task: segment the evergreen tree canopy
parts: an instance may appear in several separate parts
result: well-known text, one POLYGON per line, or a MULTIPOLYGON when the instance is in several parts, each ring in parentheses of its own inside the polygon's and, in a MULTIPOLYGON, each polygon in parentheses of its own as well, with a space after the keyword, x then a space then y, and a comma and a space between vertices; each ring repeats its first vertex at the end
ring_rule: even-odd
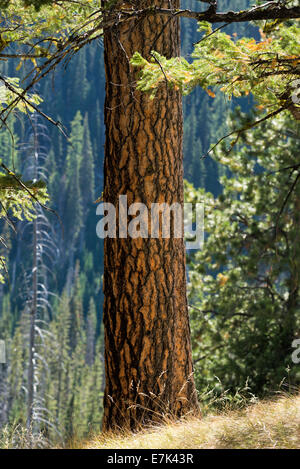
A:
POLYGON ((201 251, 190 258, 190 297, 192 311, 196 370, 200 386, 218 377, 225 388, 234 389, 243 387, 247 381, 251 391, 260 395, 270 389, 275 389, 287 375, 287 367, 292 368, 293 383, 299 382, 299 372, 291 360, 293 339, 299 335, 299 295, 300 291, 299 274, 299 221, 300 180, 299 165, 299 126, 287 112, 244 134, 241 142, 229 155, 221 147, 215 153, 215 159, 230 170, 230 176, 221 177, 223 192, 217 199, 202 189, 197 191, 187 183, 187 199, 195 201, 205 201, 205 228, 208 236, 201 251))

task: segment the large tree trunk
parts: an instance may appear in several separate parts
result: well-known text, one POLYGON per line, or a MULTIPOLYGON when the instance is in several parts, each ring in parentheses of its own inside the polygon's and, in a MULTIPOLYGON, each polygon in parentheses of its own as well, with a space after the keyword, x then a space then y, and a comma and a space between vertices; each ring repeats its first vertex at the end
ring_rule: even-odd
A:
MULTIPOLYGON (((159 419, 166 414, 178 417, 198 410, 197 398, 194 383, 186 293, 185 252, 183 239, 136 239, 105 239, 104 308, 106 382, 104 401, 104 413, 103 426, 104 430, 126 426, 135 429, 147 422, 159 419)), ((141 20, 107 30, 104 37, 106 82, 105 121, 106 128, 104 200, 118 206, 118 195, 128 195, 128 205, 134 202, 142 202, 150 208, 151 203, 183 203, 182 120, 182 104, 179 92, 162 87, 152 101, 149 96, 137 92, 134 87, 136 77, 127 60, 137 51, 149 59, 152 48, 168 57, 178 56, 180 51, 179 20, 150 15, 141 20)), ((155 1, 158 6, 169 6, 169 1, 155 1)), ((139 9, 148 2, 136 1, 139 9)), ((174 6, 179 7, 179 1, 170 1, 174 6)))

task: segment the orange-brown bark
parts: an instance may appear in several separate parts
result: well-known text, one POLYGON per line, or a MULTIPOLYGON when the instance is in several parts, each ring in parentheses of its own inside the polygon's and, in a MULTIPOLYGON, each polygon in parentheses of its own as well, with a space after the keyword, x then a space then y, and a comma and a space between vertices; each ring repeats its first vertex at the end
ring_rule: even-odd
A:
MULTIPOLYGON (((104 307, 106 379, 103 428, 107 429, 127 426, 133 429, 146 422, 168 412, 178 416, 197 409, 197 400, 193 377, 186 293, 185 252, 183 239, 130 239, 117 239, 105 239, 104 307)), ((128 206, 133 202, 142 202, 150 208, 152 202, 183 203, 182 122, 182 110, 181 97, 177 91, 162 87, 153 100, 135 90, 135 73, 130 66, 128 60, 136 50, 149 59, 152 48, 168 57, 176 56, 180 53, 179 25, 177 20, 156 16, 149 16, 141 20, 106 31, 104 36, 106 80, 105 123, 106 127, 104 200, 118 206, 118 195, 128 195, 128 206)), ((170 5, 167 1, 155 1, 158 6, 170 5)), ((177 1, 171 1, 172 5, 179 6, 177 1)), ((139 6, 144 2, 136 1, 139 6)))

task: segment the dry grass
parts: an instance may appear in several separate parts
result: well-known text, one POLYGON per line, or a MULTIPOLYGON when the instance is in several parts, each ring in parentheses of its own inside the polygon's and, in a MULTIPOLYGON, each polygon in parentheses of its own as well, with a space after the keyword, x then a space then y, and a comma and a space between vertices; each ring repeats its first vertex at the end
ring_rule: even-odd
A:
POLYGON ((270 448, 300 449, 300 395, 296 396, 283 396, 276 400, 259 402, 239 411, 224 412, 219 415, 208 415, 201 420, 195 418, 173 423, 168 423, 162 426, 142 431, 135 434, 102 434, 92 437, 89 441, 82 443, 73 442, 72 448, 99 449, 209 449, 230 448, 234 449, 245 448, 251 448, 255 449, 270 448))
POLYGON ((40 433, 36 433, 31 430, 28 430, 24 427, 20 425, 16 424, 12 424, 1 428, 0 433, 0 450, 5 449, 46 449, 51 447, 51 443, 40 433))

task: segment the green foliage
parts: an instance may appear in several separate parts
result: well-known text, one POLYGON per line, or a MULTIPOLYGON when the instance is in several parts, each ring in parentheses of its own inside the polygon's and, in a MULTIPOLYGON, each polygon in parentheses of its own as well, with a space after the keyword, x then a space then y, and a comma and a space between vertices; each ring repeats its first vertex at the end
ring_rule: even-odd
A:
POLYGON ((22 112, 23 113, 30 113, 34 111, 32 105, 38 106, 42 101, 41 97, 36 94, 31 94, 25 93, 23 89, 19 86, 20 80, 17 76, 4 79, 0 78, 0 112, 9 107, 14 103, 17 96, 21 96, 24 97, 15 103, 14 109, 22 112))
MULTIPOLYGON (((15 0, 8 3, 7 7, 2 12, 3 20, 3 26, 2 40, 6 42, 19 42, 21 45, 24 41, 24 31, 26 35, 26 40, 32 40, 36 38, 41 38, 44 33, 53 33, 62 38, 67 36, 71 29, 81 24, 95 8, 96 2, 87 0, 83 1, 79 4, 69 1, 64 3, 68 3, 65 5, 56 3, 51 5, 48 4, 54 3, 52 0, 36 0, 32 1, 22 0, 15 0), (18 26, 18 30, 13 30, 12 26, 18 26), (5 30, 4 25, 11 27, 5 30)), ((51 38, 47 37, 45 44, 51 38)))
MULTIPOLYGON (((19 220, 32 220, 36 217, 35 208, 37 202, 45 204, 48 200, 48 195, 46 191, 45 185, 42 181, 36 182, 28 181, 21 184, 21 181, 19 176, 9 174, 0 172, 0 219, 4 219, 11 223, 10 218, 12 217, 19 220)), ((4 277, 1 271, 6 271, 4 256, 0 256, 0 282, 4 282, 4 277)), ((5 239, 0 236, 0 244, 6 247, 5 239)))
POLYGON ((4 217, 11 216, 20 220, 24 219, 29 220, 33 220, 35 216, 35 205, 37 200, 41 203, 47 202, 48 198, 44 183, 40 181, 36 183, 29 181, 23 183, 29 191, 27 191, 11 176, 0 173, 0 196, 1 200, 0 217, 4 217), (35 200, 32 196, 33 194, 36 199, 35 200))
POLYGON ((54 2, 50 0, 16 0, 12 2, 6 1, 2 2, 0 33, 0 57, 4 60, 19 58, 19 63, 16 67, 16 71, 20 70, 24 64, 29 62, 32 69, 26 72, 27 78, 33 78, 27 83, 26 90, 20 88, 18 78, 5 78, 1 76, 0 100, 2 104, 0 118, 3 123, 6 119, 5 115, 10 113, 17 107, 23 112, 31 112, 32 104, 38 104, 39 98, 35 95, 27 97, 27 92, 33 85, 65 59, 69 60, 81 47, 99 36, 99 21, 101 21, 101 11, 97 0, 87 0, 80 2, 54 2))
POLYGON ((299 126, 287 113, 260 128, 248 132, 239 148, 228 154, 224 146, 215 153, 216 160, 229 169, 232 176, 222 178, 223 192, 217 199, 202 189, 197 191, 187 183, 187 199, 192 200, 205 200, 205 230, 209 235, 202 250, 190 258, 190 301, 192 305, 193 342, 196 362, 196 374, 199 387, 214 381, 214 376, 218 376, 224 387, 233 390, 244 385, 247 380, 250 388, 254 393, 261 394, 271 389, 275 389, 287 375, 287 367, 291 368, 290 378, 297 384, 300 380, 299 372, 291 360, 292 342, 300 334, 299 309, 299 273, 300 265, 299 234, 299 205, 300 201, 299 168, 299 126))
MULTIPOLYGON (((55 2, 52 0, 24 0, 21 2, 25 5, 23 6, 28 6, 33 5, 37 11, 39 8, 40 10, 40 6, 50 4, 55 2)), ((8 4, 14 3, 10 0, 1 0, 0 3, 0 7, 2 8, 6 8, 10 5, 8 4)))
POLYGON ((292 89, 290 84, 299 76, 300 56, 300 30, 296 23, 291 25, 279 24, 267 34, 260 30, 261 38, 258 42, 253 38, 244 38, 238 39, 221 31, 213 31, 211 25, 207 22, 200 22, 199 31, 205 31, 205 35, 195 46, 192 56, 194 60, 190 63, 184 58, 173 58, 168 60, 154 51, 152 61, 147 61, 137 51, 131 59, 132 65, 140 69, 138 89, 150 93, 153 98, 158 86, 165 85, 178 88, 183 94, 188 94, 199 84, 211 97, 215 97, 215 93, 211 88, 218 87, 228 98, 246 96, 251 93, 258 102, 261 109, 274 110, 274 106, 291 104, 292 89))

